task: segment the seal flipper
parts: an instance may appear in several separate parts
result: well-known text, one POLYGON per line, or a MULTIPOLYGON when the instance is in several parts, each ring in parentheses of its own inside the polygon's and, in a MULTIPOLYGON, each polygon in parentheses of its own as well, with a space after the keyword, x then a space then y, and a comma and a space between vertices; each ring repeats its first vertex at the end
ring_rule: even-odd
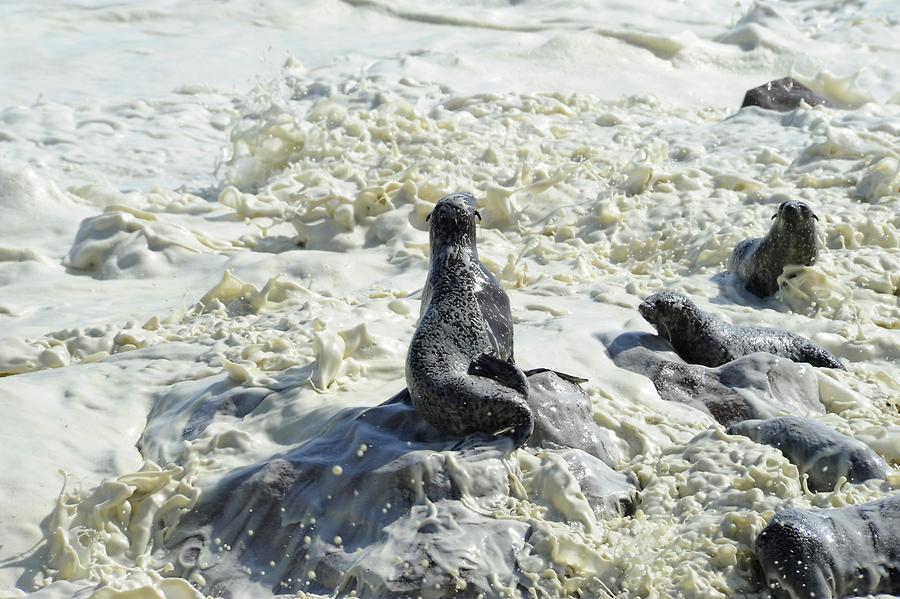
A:
POLYGON ((583 378, 546 368, 537 368, 524 371, 527 378, 528 377, 545 372, 552 372, 562 379, 575 384, 579 384, 588 382, 588 379, 583 378))
POLYGON ((527 385, 525 374, 515 365, 490 354, 485 353, 480 355, 471 362, 468 370, 468 374, 481 376, 495 381, 505 386, 520 392, 524 395, 526 393, 527 385))

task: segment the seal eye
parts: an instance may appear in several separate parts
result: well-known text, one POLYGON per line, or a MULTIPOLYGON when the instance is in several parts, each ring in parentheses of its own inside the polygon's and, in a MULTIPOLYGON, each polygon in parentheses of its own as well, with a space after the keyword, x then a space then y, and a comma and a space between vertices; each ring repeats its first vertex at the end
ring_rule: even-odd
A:
POLYGON ((478 217, 479 221, 483 220, 480 214, 476 209, 474 212, 474 215, 478 217))

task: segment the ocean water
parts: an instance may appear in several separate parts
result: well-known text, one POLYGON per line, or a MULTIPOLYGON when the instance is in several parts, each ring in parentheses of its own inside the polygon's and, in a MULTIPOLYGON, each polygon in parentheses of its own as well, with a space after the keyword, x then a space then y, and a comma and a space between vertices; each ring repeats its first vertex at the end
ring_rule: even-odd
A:
MULTIPOLYGON (((460 459, 438 450, 465 501, 436 507, 439 534, 429 576, 457 581, 472 539, 450 532, 475 524, 526 537, 514 565, 504 562, 503 541, 484 540, 482 569, 494 568, 497 596, 527 590, 537 597, 764 597, 752 567, 753 540, 775 512, 786 507, 837 507, 898 494, 900 478, 900 21, 892 1, 852 2, 581 2, 231 1, 193 2, 7 2, 0 5, 0 359, 0 457, 0 596, 139 598, 293 594, 382 596, 403 567, 390 559, 416 531, 386 509, 368 515, 383 549, 333 577, 283 575, 314 549, 284 555, 241 520, 216 552, 221 585, 177 554, 191 511, 234 476, 320 438, 343 410, 379 405, 404 387, 404 362, 428 265, 427 216, 436 200, 454 190, 472 191, 479 200, 479 255, 511 296, 518 364, 583 375, 596 421, 612 435, 621 458, 614 468, 638 481, 641 491, 634 515, 599 515, 592 510, 567 461, 536 449, 460 459), (606 349, 623 332, 654 332, 636 311, 642 298, 663 288, 680 290, 729 323, 780 327, 807 336, 843 360, 848 370, 811 369, 825 412, 815 418, 868 444, 894 468, 886 479, 810 494, 795 467, 777 450, 725 432, 707 413, 660 398, 650 379, 615 366, 606 349), (723 272, 733 246, 766 233, 774 209, 787 198, 805 200, 819 215, 820 257, 812 267, 792 267, 779 294, 761 301, 723 272), (745 90, 790 74, 829 99, 833 106, 778 112, 739 108, 745 90)), ((356 555, 328 528, 356 514, 356 500, 338 494, 314 517, 297 506, 284 506, 281 526, 304 524, 310 547, 356 555)), ((383 487, 356 488, 370 504, 382 500, 383 487)))

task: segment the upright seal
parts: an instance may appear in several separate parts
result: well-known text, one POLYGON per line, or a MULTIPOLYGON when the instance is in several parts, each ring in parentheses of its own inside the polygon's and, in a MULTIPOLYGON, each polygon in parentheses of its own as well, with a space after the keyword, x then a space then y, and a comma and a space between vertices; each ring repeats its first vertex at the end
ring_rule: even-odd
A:
POLYGON ((476 244, 476 218, 481 218, 475 207, 475 198, 469 193, 454 193, 440 199, 430 216, 430 268, 423 292, 420 319, 409 348, 406 365, 406 379, 413 405, 426 421, 443 432, 461 435, 480 432, 492 435, 509 435, 518 448, 526 442, 534 429, 534 417, 527 403, 528 386, 525 373, 515 365, 513 354, 513 333, 509 300, 496 278, 479 262, 476 244))
POLYGON ((702 311, 685 295, 672 291, 660 291, 645 299, 639 306, 639 313, 654 327, 660 335, 671 342, 674 349, 685 361, 710 367, 716 367, 746 355, 757 352, 766 352, 798 362, 805 362, 815 366, 843 369, 845 368, 835 356, 804 337, 782 330, 760 327, 732 325, 702 311))
POLYGON ((778 290, 777 279, 782 273, 786 264, 813 265, 818 255, 815 221, 819 219, 806 204, 799 201, 791 200, 781 203, 772 218, 774 222, 766 237, 742 241, 735 248, 728 262, 728 271, 736 273, 746 286, 747 290, 761 297, 772 295, 778 290))

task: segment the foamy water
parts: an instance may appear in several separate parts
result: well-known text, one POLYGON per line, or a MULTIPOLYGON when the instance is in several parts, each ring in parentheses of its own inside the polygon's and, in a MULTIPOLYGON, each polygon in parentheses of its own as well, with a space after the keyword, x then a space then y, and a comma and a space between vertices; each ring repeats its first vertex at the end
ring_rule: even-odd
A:
MULTIPOLYGON (((445 459, 473 514, 532 531, 515 564, 519 578, 497 580, 497 593, 529 588, 540 596, 704 597, 763 596, 751 566, 754 538, 778 509, 851 505, 897 493, 900 486, 900 111, 898 23, 891 1, 821 6, 815 2, 651 4, 532 3, 290 2, 261 3, 29 3, 2 5, 0 139, 0 394, 3 468, 0 472, 0 594, 47 597, 195 597, 210 590, 201 568, 184 576, 168 545, 187 513, 233 473, 316 439, 342 409, 380 404, 404 387, 404 354, 415 326, 428 262, 427 216, 436 200, 452 190, 472 191, 480 202, 480 258, 504 285, 512 303, 517 361, 523 368, 546 367, 586 377, 596 422, 611 432, 622 458, 615 468, 637 480, 641 489, 636 514, 599 516, 590 508, 567 463, 547 452, 520 449, 503 460, 504 476, 479 461, 445 459), (653 332, 635 309, 642 298, 662 288, 681 289, 705 309, 733 323, 774 326, 807 336, 843 360, 848 371, 815 370, 823 422, 868 444, 894 468, 887 479, 812 494, 779 450, 728 434, 705 413, 660 398, 650 379, 615 366, 605 348, 623 332, 653 332), (802 199, 818 213, 821 253, 814 267, 793 267, 780 294, 763 301, 743 291, 723 267, 737 242, 766 234, 774 208, 787 198, 802 199), (804 107, 782 114, 753 108, 736 111, 745 90, 789 73, 830 99, 836 108, 804 107), (226 399, 251 409, 208 410, 226 399)), ((265 594, 289 557, 249 572, 230 592, 242 597, 265 594)), ((360 594, 374 596, 394 567, 386 551, 355 576, 360 594)), ((333 595, 311 576, 284 590, 333 595)), ((446 538, 449 577, 465 540, 446 538)), ((336 523, 353 510, 338 499, 326 511, 336 523)), ((339 547, 325 522, 309 538, 339 547)), ((412 533, 398 523, 387 536, 398 545, 412 533)))

